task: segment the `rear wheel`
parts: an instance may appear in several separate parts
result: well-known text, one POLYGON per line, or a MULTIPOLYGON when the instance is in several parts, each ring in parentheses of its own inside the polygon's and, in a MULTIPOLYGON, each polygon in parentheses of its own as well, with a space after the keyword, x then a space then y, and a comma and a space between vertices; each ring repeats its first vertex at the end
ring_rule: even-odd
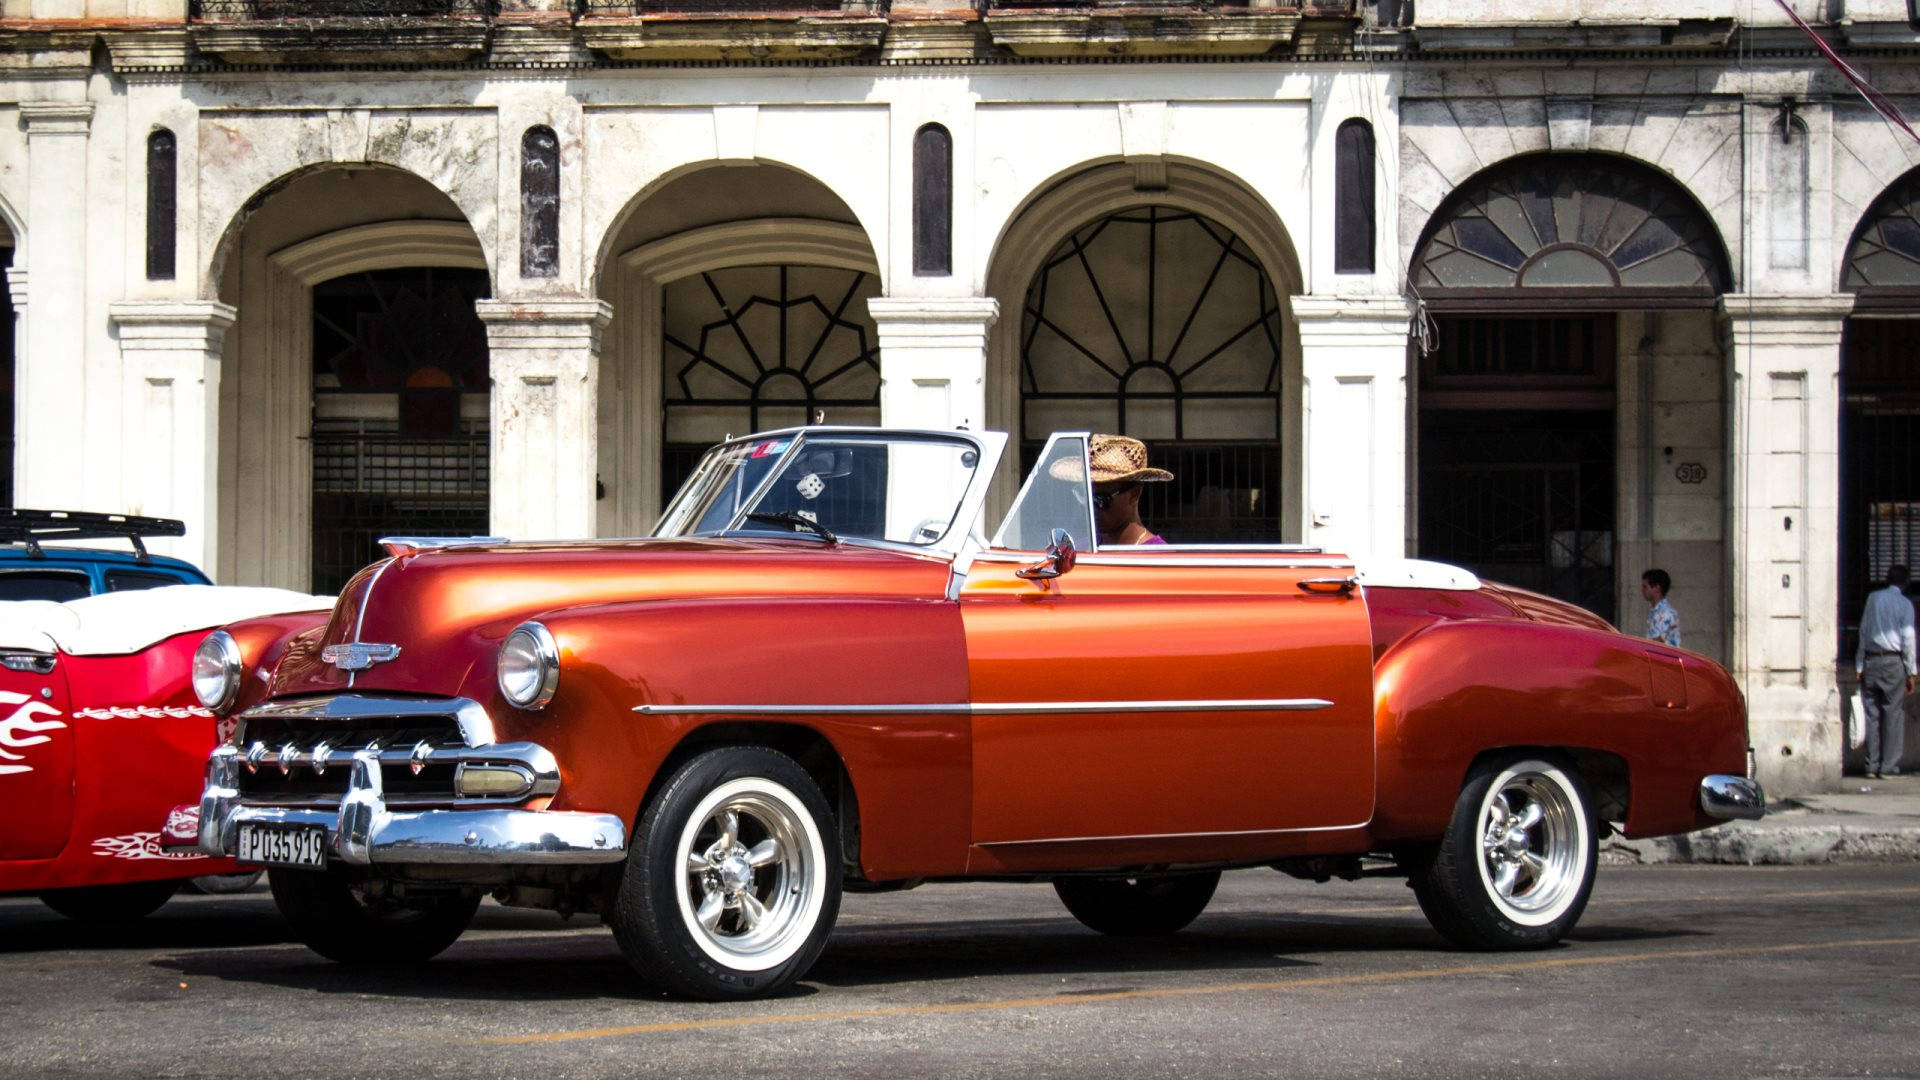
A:
POLYGON ((1172 934, 1184 928, 1204 911, 1216 889, 1221 875, 1219 871, 1199 873, 1127 877, 1076 877, 1055 879, 1054 889, 1070 913, 1086 926, 1104 934, 1123 936, 1154 936, 1172 934))
POLYGON ((161 907, 177 890, 179 881, 164 881, 53 890, 40 894, 42 902, 59 914, 76 921, 99 924, 132 922, 145 917, 161 907))
POLYGON ((840 847, 830 808, 814 780, 792 758, 762 747, 729 747, 705 752, 679 768, 648 806, 639 821, 610 923, 624 954, 640 976, 670 992, 706 1000, 748 999, 774 993, 802 977, 819 956, 836 919, 840 897, 840 847))
POLYGON ((412 896, 399 901, 372 896, 365 878, 336 865, 324 871, 269 870, 268 881, 277 906, 293 928, 295 936, 315 952, 337 962, 356 965, 402 965, 423 962, 448 948, 468 927, 481 900, 478 892, 447 892, 412 896))
POLYGON ((1557 942, 1579 919, 1592 889, 1596 863, 1596 837, 1592 824, 1591 800, 1578 773, 1556 759, 1528 756, 1485 762, 1473 769, 1459 796, 1447 832, 1429 864, 1415 867, 1410 880, 1424 913, 1437 931, 1456 944, 1472 948, 1501 949, 1539 947, 1557 942))

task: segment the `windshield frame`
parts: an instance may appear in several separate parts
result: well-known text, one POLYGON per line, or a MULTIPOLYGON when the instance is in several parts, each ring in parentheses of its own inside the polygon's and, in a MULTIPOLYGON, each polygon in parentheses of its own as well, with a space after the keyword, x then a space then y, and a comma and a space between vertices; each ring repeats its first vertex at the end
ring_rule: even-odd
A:
MULTIPOLYGON (((761 502, 768 489, 809 439, 861 439, 879 442, 933 442, 970 445, 979 457, 944 535, 929 544, 911 544, 863 536, 839 536, 837 543, 924 555, 956 557, 976 528, 984 509, 987 491, 1007 441, 1005 433, 989 431, 914 429, 837 425, 815 425, 772 430, 725 440, 708 449, 663 512, 649 536, 661 538, 660 527, 673 517, 681 502, 693 492, 693 482, 709 467, 709 463, 732 449, 768 440, 790 439, 777 462, 742 501, 740 510, 719 531, 687 532, 671 538, 751 536, 757 538, 782 537, 788 535, 743 527, 748 513, 761 502)), ((798 533, 794 536, 812 537, 811 533, 798 533)))

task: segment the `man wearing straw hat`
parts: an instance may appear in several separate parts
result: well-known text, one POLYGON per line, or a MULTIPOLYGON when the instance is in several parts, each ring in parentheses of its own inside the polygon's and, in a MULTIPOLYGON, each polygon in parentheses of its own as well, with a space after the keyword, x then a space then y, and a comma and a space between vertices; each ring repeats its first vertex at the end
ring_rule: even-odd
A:
POLYGON ((1164 540, 1145 527, 1139 516, 1139 506, 1145 482, 1167 482, 1174 478, 1169 471, 1148 466, 1148 450, 1141 441, 1124 436, 1097 434, 1091 436, 1089 459, 1098 537, 1102 546, 1164 544, 1164 540))

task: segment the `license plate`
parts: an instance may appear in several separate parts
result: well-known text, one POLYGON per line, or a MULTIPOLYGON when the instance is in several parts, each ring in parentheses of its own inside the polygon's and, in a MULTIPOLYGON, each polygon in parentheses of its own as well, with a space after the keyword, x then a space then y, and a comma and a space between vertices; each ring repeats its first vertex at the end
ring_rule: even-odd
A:
POLYGON ((301 868, 324 869, 326 865, 326 828, 318 826, 251 824, 239 825, 235 857, 239 862, 301 868))

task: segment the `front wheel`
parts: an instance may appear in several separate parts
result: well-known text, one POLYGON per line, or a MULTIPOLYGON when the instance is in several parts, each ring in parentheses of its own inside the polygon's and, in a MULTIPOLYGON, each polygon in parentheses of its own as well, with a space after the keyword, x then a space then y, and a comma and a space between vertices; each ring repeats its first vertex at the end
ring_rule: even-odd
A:
POLYGON ((1104 934, 1123 936, 1155 936, 1172 934, 1184 928, 1203 912, 1218 886, 1219 871, 1196 873, 1130 877, 1076 877, 1055 879, 1054 889, 1070 913, 1086 926, 1104 934))
POLYGON ((177 891, 179 881, 168 881, 85 887, 54 890, 40 894, 41 901, 57 913, 76 921, 95 924, 127 923, 141 919, 158 909, 177 891))
POLYGON ((322 871, 269 869, 268 882, 277 905, 298 939, 319 955, 338 962, 355 965, 403 965, 423 962, 445 950, 461 935, 473 919, 481 898, 477 892, 438 892, 397 900, 374 896, 365 877, 337 865, 322 871))
POLYGON ((840 897, 840 847, 830 808, 814 780, 791 757, 762 747, 728 747, 702 753, 677 770, 647 807, 639 822, 610 923, 623 953, 641 977, 672 993, 704 1000, 742 999, 772 994, 802 977, 820 955, 836 918, 840 897))
POLYGON ((1555 759, 1519 757, 1482 763, 1471 772, 1459 796, 1447 831, 1429 863, 1415 867, 1410 880, 1422 909, 1437 932, 1459 946, 1487 949, 1534 948, 1556 943, 1579 919, 1592 889, 1596 864, 1596 841, 1587 789, 1577 773, 1555 759))

